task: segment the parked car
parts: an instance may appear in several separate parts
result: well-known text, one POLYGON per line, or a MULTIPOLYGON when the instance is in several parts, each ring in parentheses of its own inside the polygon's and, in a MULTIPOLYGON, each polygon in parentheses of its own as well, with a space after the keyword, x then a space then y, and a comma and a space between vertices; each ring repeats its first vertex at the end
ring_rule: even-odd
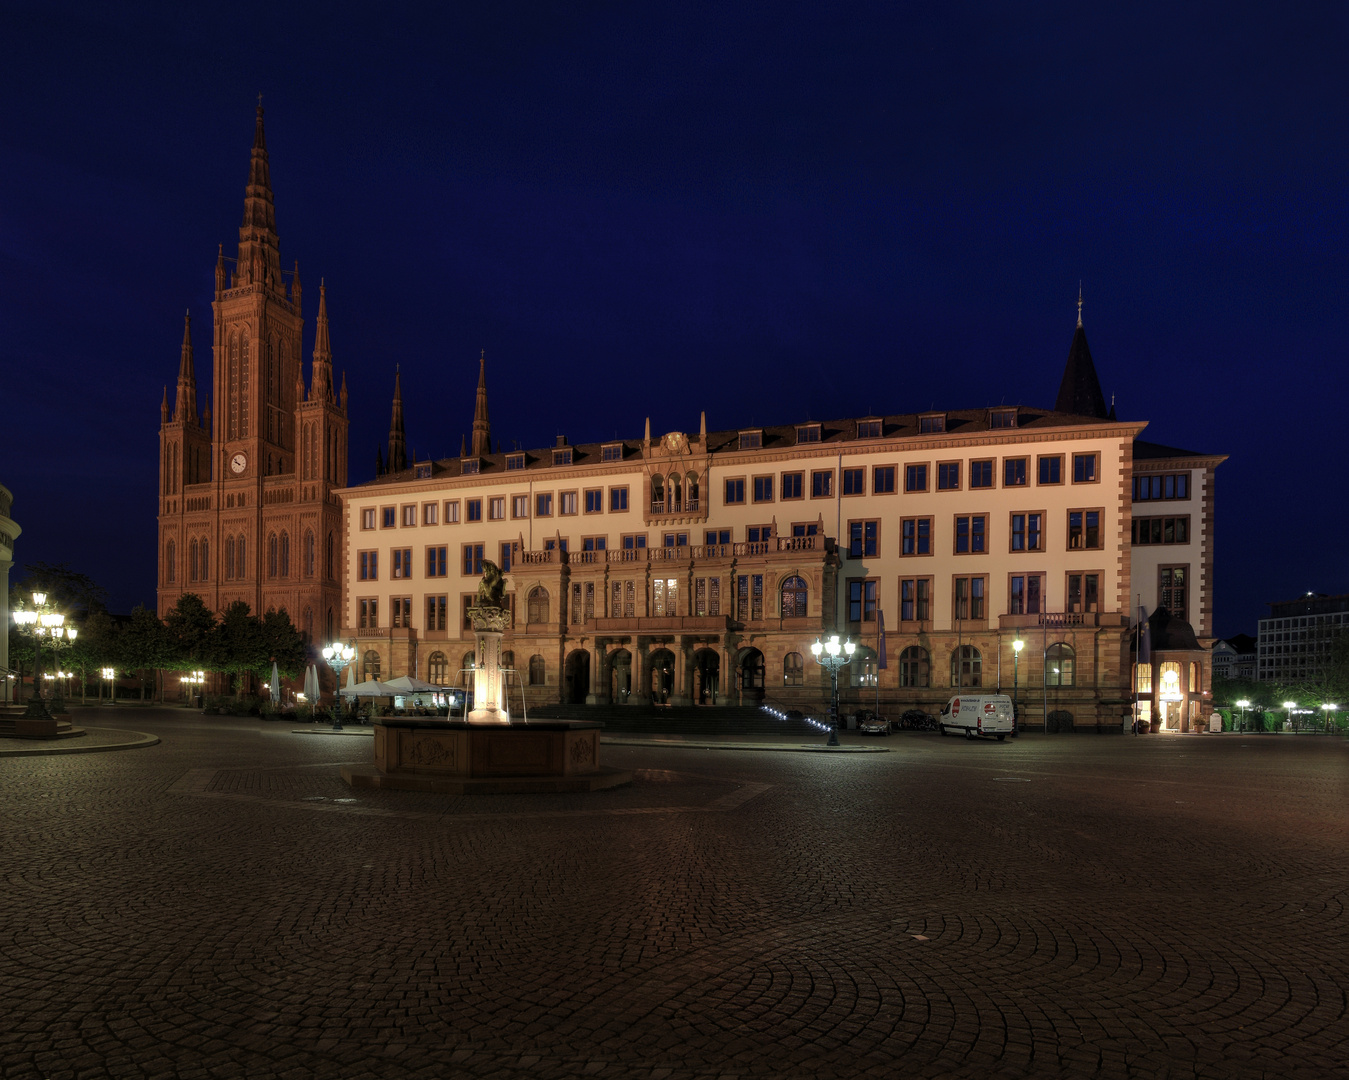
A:
POLYGON ((891 732, 891 725, 888 719, 869 711, 864 711, 857 714, 858 731, 865 734, 878 734, 888 736, 891 732))

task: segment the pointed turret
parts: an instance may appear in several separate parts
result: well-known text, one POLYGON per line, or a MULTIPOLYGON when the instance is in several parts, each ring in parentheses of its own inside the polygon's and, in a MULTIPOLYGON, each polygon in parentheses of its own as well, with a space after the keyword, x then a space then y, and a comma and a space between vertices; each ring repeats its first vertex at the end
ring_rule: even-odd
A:
POLYGON ((223 243, 218 246, 218 257, 215 272, 215 290, 218 297, 227 288, 227 278, 223 254, 223 243))
POLYGON ((163 392, 163 396, 161 404, 161 424, 168 424, 170 417, 169 405, 167 393, 167 387, 165 384, 163 392))
POLYGON ((263 109, 260 104, 257 108, 254 143, 252 149, 234 285, 268 285, 277 289, 283 289, 279 259, 279 241, 276 233, 273 195, 271 187, 263 121, 263 109))
POLYGON ((460 457, 463 458, 467 456, 467 445, 466 436, 461 433, 461 440, 460 457))
POLYGON ((1078 319, 1069 354, 1055 404, 1055 411, 1104 419, 1109 416, 1087 341, 1081 315, 1082 302, 1080 293, 1078 304, 1078 319))
POLYGON ((480 370, 476 396, 474 417, 472 427, 472 435, 473 455, 484 456, 491 454, 490 429, 486 384, 485 379, 485 349, 480 356, 480 370))
POLYGON ((345 373, 345 369, 342 374, 340 396, 340 407, 344 415, 347 411, 348 399, 348 393, 345 373))
POLYGON ((319 304, 316 322, 316 331, 311 373, 311 400, 332 401, 332 374, 328 319, 326 308, 326 286, 321 279, 319 304))
POLYGON ((212 415, 209 395, 206 399, 202 419, 202 426, 208 433, 211 432, 211 419, 212 415))
POLYGON ((190 311, 185 316, 184 336, 181 348, 180 367, 177 384, 173 420, 180 422, 197 423, 196 387, 190 326, 190 311))
POLYGON ((300 273, 298 267, 298 259, 294 263, 291 293, 292 306, 297 315, 301 313, 301 299, 302 291, 300 273))
POLYGON ((388 472, 393 473, 401 472, 407 468, 406 446, 401 389, 401 370, 396 366, 395 386, 392 409, 387 466, 388 472))

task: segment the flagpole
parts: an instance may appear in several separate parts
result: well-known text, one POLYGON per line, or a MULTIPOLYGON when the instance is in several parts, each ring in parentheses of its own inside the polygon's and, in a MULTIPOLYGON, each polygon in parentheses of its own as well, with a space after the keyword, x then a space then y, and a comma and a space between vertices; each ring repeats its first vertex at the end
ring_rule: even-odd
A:
MULTIPOLYGON (((1132 727, 1135 738, 1139 733, 1138 670, 1141 665, 1141 620, 1137 620, 1135 630, 1135 664, 1132 673, 1134 706, 1132 727)), ((1141 611, 1141 594, 1137 594, 1138 606, 1141 611)))

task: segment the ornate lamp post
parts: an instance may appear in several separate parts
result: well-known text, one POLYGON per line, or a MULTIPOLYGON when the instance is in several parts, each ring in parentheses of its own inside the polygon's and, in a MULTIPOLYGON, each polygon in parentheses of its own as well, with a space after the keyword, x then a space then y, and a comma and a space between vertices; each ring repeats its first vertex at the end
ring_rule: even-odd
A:
POLYGON ((1019 733, 1019 658, 1026 642, 1018 636, 1012 643, 1014 654, 1014 734, 1019 733))
MULTIPOLYGON (((1251 703, 1248 699, 1239 699, 1234 704, 1241 710, 1239 724, 1239 730, 1244 733, 1245 727, 1245 712, 1251 703)), ((1284 703, 1290 707, 1292 703, 1284 703)))
POLYGON ((838 674, 841 669, 851 663, 856 646, 850 639, 841 645, 838 635, 834 633, 826 643, 818 639, 811 646, 811 652, 818 663, 829 671, 831 678, 831 725, 828 746, 835 747, 840 745, 837 736, 839 705, 838 674))
POLYGON ((355 648, 345 643, 337 642, 322 648, 322 656, 329 665, 336 673, 338 685, 337 705, 334 711, 333 730, 339 731, 343 729, 341 723, 342 702, 341 697, 341 673, 352 661, 355 655, 355 648))
POLYGON ((113 702, 114 687, 112 682, 115 677, 115 670, 110 667, 105 667, 101 669, 101 676, 104 681, 109 683, 109 704, 113 702))
MULTIPOLYGON (((75 627, 65 627, 59 623, 48 626, 48 635, 54 663, 59 663, 59 651, 72 646, 79 632, 75 627)), ((58 669, 52 697, 52 713, 61 713, 65 711, 63 696, 63 678, 69 677, 69 673, 61 673, 58 669)), ((64 616, 57 614, 49 617, 64 620, 64 616)))
POLYGON ((1328 733, 1333 719, 1333 714, 1337 707, 1335 703, 1325 703, 1321 706, 1324 711, 1325 719, 1325 728, 1328 733))
MULTIPOLYGON (((50 720, 53 716, 41 694, 41 664, 40 660, 41 644, 44 638, 52 641, 53 652, 57 648, 58 632, 63 630, 64 615, 54 611, 47 603, 47 594, 35 591, 32 595, 32 608, 20 606, 11 614, 21 632, 26 634, 33 640, 34 652, 33 690, 25 714, 25 718, 50 720)), ((58 689, 54 704, 62 706, 58 689)), ((75 633, 72 627, 71 640, 75 633)))

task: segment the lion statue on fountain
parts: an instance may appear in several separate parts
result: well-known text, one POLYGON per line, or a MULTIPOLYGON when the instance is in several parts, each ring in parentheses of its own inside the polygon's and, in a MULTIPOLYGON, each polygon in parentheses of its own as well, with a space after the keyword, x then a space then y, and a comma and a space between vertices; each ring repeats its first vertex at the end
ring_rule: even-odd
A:
POLYGON ((507 581, 500 568, 497 564, 489 560, 484 560, 482 577, 478 588, 477 607, 501 608, 507 581))

